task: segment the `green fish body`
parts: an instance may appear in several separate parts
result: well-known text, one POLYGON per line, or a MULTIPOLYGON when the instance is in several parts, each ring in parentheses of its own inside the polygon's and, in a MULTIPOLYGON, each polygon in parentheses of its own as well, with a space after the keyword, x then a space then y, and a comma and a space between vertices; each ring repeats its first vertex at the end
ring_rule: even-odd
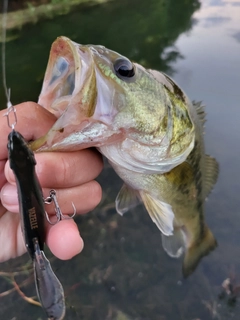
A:
POLYGON ((36 151, 73 150, 95 147, 107 158, 119 176, 125 182, 116 199, 116 209, 121 215, 135 205, 139 199, 143 202, 150 216, 162 233, 162 240, 165 251, 172 257, 179 257, 184 251, 183 273, 186 277, 195 269, 200 259, 216 247, 216 241, 204 221, 204 201, 217 180, 218 166, 214 158, 204 155, 203 133, 204 115, 203 107, 198 103, 191 103, 184 93, 170 77, 155 70, 147 70, 117 53, 101 46, 88 45, 84 46, 76 43, 65 37, 59 37, 53 44, 39 100, 39 104, 56 115, 57 121, 45 136, 31 143, 31 148, 36 151))

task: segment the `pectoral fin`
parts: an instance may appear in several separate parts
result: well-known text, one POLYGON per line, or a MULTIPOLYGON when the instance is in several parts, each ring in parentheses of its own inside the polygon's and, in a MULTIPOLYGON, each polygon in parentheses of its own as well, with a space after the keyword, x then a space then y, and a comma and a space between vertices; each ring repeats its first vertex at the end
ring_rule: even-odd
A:
POLYGON ((122 215, 130 209, 134 207, 139 203, 137 191, 134 190, 125 184, 124 184, 119 192, 115 201, 116 207, 117 212, 121 215, 122 215))
POLYGON ((143 191, 140 191, 140 195, 143 202, 150 216, 153 221, 164 235, 168 236, 173 234, 173 226, 174 214, 170 205, 151 196, 150 194, 143 191))

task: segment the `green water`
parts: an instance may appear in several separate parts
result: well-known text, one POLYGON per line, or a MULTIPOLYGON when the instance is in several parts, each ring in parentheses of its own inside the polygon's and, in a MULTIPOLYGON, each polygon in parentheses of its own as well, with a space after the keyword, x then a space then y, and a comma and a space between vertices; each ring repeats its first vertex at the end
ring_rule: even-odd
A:
MULTIPOLYGON (((112 1, 102 5, 78 7, 71 14, 26 27, 19 31, 17 39, 7 44, 7 71, 8 85, 12 90, 12 102, 17 103, 29 100, 36 100, 40 90, 51 44, 57 36, 64 35, 79 43, 102 44, 125 55, 147 67, 161 70, 171 75, 185 91, 191 99, 201 100, 206 104, 207 118, 205 139, 207 152, 217 158, 220 165, 220 175, 216 186, 206 203, 206 221, 216 237, 219 245, 216 250, 202 260, 196 271, 187 280, 183 280, 181 274, 181 260, 170 259, 162 249, 160 234, 144 209, 140 206, 121 217, 116 214, 114 207, 114 199, 122 183, 107 164, 99 179, 104 191, 102 204, 92 212, 85 216, 76 218, 86 245, 81 254, 70 261, 53 260, 53 267, 64 287, 66 294, 67 311, 65 319, 70 320, 207 320, 214 319, 227 320, 240 318, 240 300, 233 303, 226 298, 219 299, 222 281, 232 275, 236 285, 240 284, 240 211, 239 207, 240 173, 239 167, 240 157, 239 143, 240 129, 240 24, 240 1, 228 0, 206 0, 201 2, 182 0, 163 1, 159 0, 126 1, 112 1)), ((35 320, 45 319, 41 308, 33 306, 22 300, 18 293, 14 292, 0 299, 0 320, 35 320)), ((0 265, 0 270, 14 271, 28 261, 28 255, 0 265)), ((29 297, 35 294, 33 280, 23 290, 29 297)), ((12 287, 5 279, 0 278, 0 292, 12 287)), ((5 108, 5 99, 1 90, 0 95, 0 104, 5 108)), ((28 277, 24 275, 16 279, 20 282, 28 277)))

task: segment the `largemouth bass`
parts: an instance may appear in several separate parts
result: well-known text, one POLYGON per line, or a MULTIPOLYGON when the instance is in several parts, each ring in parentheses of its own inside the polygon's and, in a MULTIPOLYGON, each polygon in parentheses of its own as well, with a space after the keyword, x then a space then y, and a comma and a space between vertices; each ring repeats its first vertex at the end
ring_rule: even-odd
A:
POLYGON ((137 63, 133 63, 125 57, 102 46, 78 44, 65 37, 59 37, 52 46, 42 89, 38 103, 53 113, 58 118, 54 125, 45 136, 31 143, 31 148, 36 151, 77 150, 95 146, 107 158, 116 172, 125 182, 116 199, 116 208, 119 214, 123 214, 137 203, 138 199, 142 201, 150 216, 162 233, 162 240, 165 251, 172 257, 179 257, 184 251, 183 275, 187 276, 195 269, 201 258, 216 247, 216 240, 204 221, 204 201, 217 180, 218 166, 215 159, 205 155, 203 139, 203 125, 205 120, 203 107, 198 103, 191 103, 187 96, 171 78, 159 71, 147 70, 137 63))

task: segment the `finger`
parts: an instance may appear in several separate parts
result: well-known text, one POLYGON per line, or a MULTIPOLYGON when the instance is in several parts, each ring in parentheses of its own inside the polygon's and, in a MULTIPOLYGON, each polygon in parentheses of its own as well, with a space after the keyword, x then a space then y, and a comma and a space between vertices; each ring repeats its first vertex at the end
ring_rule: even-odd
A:
MULTIPOLYGON (((17 114, 17 121, 16 128, 24 137, 27 141, 36 139, 45 134, 50 128, 56 120, 55 116, 45 109, 39 105, 33 102, 25 102, 15 106, 17 114)), ((6 112, 6 108, 5 110, 0 111, 0 126, 1 130, 0 149, 0 160, 7 159, 7 141, 8 135, 11 130, 8 126, 6 117, 3 116, 6 112)))
POLYGON ((18 213, 19 211, 19 205, 18 200, 17 189, 16 185, 11 184, 7 182, 8 183, 5 183, 1 190, 1 194, 0 192, 2 206, 9 211, 14 213, 18 213))
POLYGON ((0 190, 6 182, 6 179, 4 171, 5 166, 6 162, 6 160, 2 160, 1 162, 0 160, 0 190))
MULTIPOLYGON (((102 195, 102 191, 101 187, 97 181, 93 180, 92 181, 76 187, 64 189, 55 189, 58 203, 63 214, 73 214, 73 203, 78 214, 81 214, 89 212, 97 206, 101 200, 102 195)), ((3 206, 8 210, 15 213, 19 212, 19 206, 18 201, 17 190, 16 186, 6 182, 1 191, 1 201, 3 206)), ((53 205, 50 206, 46 205, 46 210, 50 216, 55 214, 55 209, 53 205)), ((45 198, 49 196, 50 189, 43 189, 43 193, 45 198)))
POLYGON ((62 220, 55 225, 51 226, 50 224, 47 224, 47 235, 46 242, 49 248, 53 254, 57 257, 62 260, 67 260, 78 254, 82 251, 84 245, 77 226, 73 219, 68 220, 62 220))
POLYGON ((3 206, 1 202, 0 203, 0 218, 4 215, 7 209, 3 206))
MULTIPOLYGON (((61 189, 56 189, 56 197, 60 208, 63 214, 73 215, 74 210, 73 206, 74 206, 77 214, 83 214, 88 212, 92 210, 100 203, 102 196, 102 189, 98 182, 94 180, 79 186, 73 188, 61 189)), ((49 205, 51 206, 46 205, 46 210, 50 216, 55 214, 55 209, 54 205, 49 205)), ((50 189, 44 189, 44 195, 49 195, 50 189)))
MULTIPOLYGON (((53 254, 60 259, 65 260, 70 259, 74 256, 81 252, 83 248, 83 241, 78 230, 77 226, 73 220, 64 220, 53 226, 47 225, 47 229, 46 242, 53 254)), ((0 262, 6 261, 10 259, 21 255, 26 252, 26 247, 23 238, 19 216, 20 215, 7 211, 0 219, 0 243, 4 243, 4 247, 3 245, 0 252, 0 262)))
MULTIPOLYGON (((81 151, 71 152, 56 152, 44 153, 36 154, 35 156, 37 163, 36 168, 36 172, 40 182, 41 186, 47 188, 64 188, 76 186, 92 180, 96 178, 100 173, 103 167, 102 156, 94 149, 86 149, 81 151)), ((7 161, 5 169, 5 175, 7 180, 11 183, 15 183, 15 178, 13 173, 9 166, 9 161, 7 161)))
POLYGON ((19 219, 19 215, 5 210, 5 212, 0 219, 0 243, 2 244, 0 252, 0 262, 6 261, 12 258, 14 258, 21 255, 26 252, 26 247, 24 243, 19 219))

